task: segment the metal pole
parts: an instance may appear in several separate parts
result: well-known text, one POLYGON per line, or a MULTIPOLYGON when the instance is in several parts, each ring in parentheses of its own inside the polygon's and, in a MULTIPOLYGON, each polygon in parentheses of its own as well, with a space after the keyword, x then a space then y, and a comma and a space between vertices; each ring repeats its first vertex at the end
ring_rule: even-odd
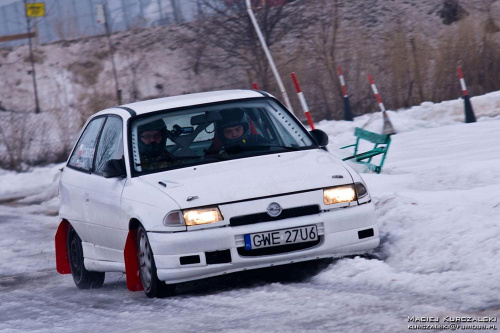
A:
POLYGON ((57 17, 58 19, 62 19, 63 16, 61 11, 61 7, 60 0, 55 0, 55 4, 57 11, 57 17))
POLYGON ((78 37, 82 36, 81 35, 79 24, 78 16, 76 13, 80 13, 79 12, 76 5, 75 0, 70 1, 72 2, 73 11, 75 14, 74 17, 74 21, 75 19, 74 25, 76 28, 77 32, 77 36, 73 36, 73 38, 78 37))
POLYGON ((143 0, 139 0, 139 6, 141 21, 140 23, 141 27, 145 27, 146 23, 145 17, 144 15, 143 0))
POLYGON ((125 2, 125 0, 121 0, 121 4, 123 16, 124 17, 125 25, 126 29, 129 30, 130 28, 129 24, 129 20, 127 6, 125 2))
POLYGON ((96 16, 94 10, 95 6, 94 8, 93 0, 88 0, 90 12, 91 22, 92 20, 91 26, 92 34, 98 34, 98 29, 96 26, 96 16))
POLYGON ((160 22, 162 26, 163 24, 163 12, 161 2, 161 0, 157 0, 159 10, 160 18, 160 22))
POLYGON ((32 76, 34 89, 35 101, 35 113, 40 113, 37 85, 36 78, 36 74, 32 46, 32 42, 30 32, 31 34, 30 20, 27 14, 26 8, 27 0, 24 0, 23 2, 25 6, 25 14, 27 26, 28 34, 30 58, 32 70, 32 76))
POLYGON ((261 44, 263 48, 267 58, 269 62, 273 73, 277 81, 280 90, 286 105, 289 110, 294 114, 294 112, 289 99, 285 88, 278 72, 275 64, 271 54, 268 48, 264 38, 257 21, 253 12, 251 5, 250 0, 246 0, 247 10, 255 29, 261 44))
POLYGON ((26 16, 26 9, 22 7, 24 6, 25 7, 24 3, 25 3, 25 0, 23 0, 23 2, 18 2, 12 3, 12 5, 14 9, 14 16, 17 20, 18 17, 20 20, 13 21, 14 25, 14 29, 16 29, 19 27, 17 26, 21 26, 22 23, 23 9, 26 16))
POLYGON ((36 17, 34 19, 34 26, 35 38, 34 36, 35 40, 35 46, 38 47, 40 45, 39 40, 39 39, 38 22, 36 21, 38 21, 36 17))
POLYGON ((6 11, 6 6, 2 7, 2 12, 4 24, 5 30, 5 35, 9 35, 10 34, 9 29, 7 18, 6 11))
POLYGON ((104 12, 104 18, 105 16, 104 24, 105 26, 107 39, 111 54, 111 58, 113 74, 115 83, 115 88, 116 92, 117 102, 120 106, 122 103, 121 91, 119 88, 118 80, 115 62, 114 59, 114 48, 111 41, 110 35, 110 31, 108 21, 107 6, 103 4, 104 12))
POLYGON ((181 21, 180 15, 179 8, 178 4, 176 0, 171 0, 171 6, 173 11, 174 21, 175 19, 175 24, 179 24, 181 21))

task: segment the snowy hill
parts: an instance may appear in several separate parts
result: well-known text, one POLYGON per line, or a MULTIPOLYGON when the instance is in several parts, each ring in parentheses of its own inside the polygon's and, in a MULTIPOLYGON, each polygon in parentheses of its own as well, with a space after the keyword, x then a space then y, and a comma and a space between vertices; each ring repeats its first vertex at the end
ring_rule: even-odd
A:
MULTIPOLYGON (((442 325, 444 316, 500 316, 500 175, 500 92, 472 99, 479 122, 471 124, 463 124, 463 106, 459 100, 437 104, 427 103, 411 109, 388 113, 398 132, 394 137, 381 175, 362 173, 375 203, 382 242, 371 258, 347 258, 323 263, 322 270, 302 264, 279 274, 269 270, 232 275, 183 286, 179 295, 168 299, 147 299, 143 293, 129 293, 122 274, 108 274, 103 290, 79 291, 69 277, 55 273, 53 238, 58 221, 54 215, 57 166, 36 169, 29 173, 0 172, 0 232, 3 236, 0 240, 0 331, 17 332, 31 331, 48 332, 66 332, 69 327, 77 331, 96 331, 105 326, 112 332, 155 331, 167 327, 169 331, 238 332, 407 332, 408 316, 440 316, 442 325)), ((353 128, 369 121, 367 115, 356 119, 354 123, 324 121, 317 126, 327 132, 331 138, 330 150, 341 156, 337 147, 354 142, 353 128)), ((367 127, 374 130, 381 126, 380 114, 375 114, 367 127)))
MULTIPOLYGON (((412 105, 426 99, 408 96, 407 85, 416 80, 410 69, 414 60, 408 54, 420 57, 421 75, 424 86, 421 93, 428 99, 452 98, 449 92, 442 91, 435 96, 433 90, 445 87, 460 94, 455 71, 458 61, 464 66, 471 93, 477 94, 498 89, 483 82, 491 75, 491 80, 495 81, 495 67, 486 71, 472 63, 479 50, 488 48, 475 40, 500 41, 497 24, 491 18, 500 16, 500 1, 460 0, 385 0, 351 1, 338 1, 341 19, 334 62, 326 64, 315 57, 322 51, 313 47, 308 43, 317 36, 329 41, 332 37, 323 33, 331 28, 312 21, 307 30, 288 37, 272 48, 281 74, 291 96, 294 91, 288 73, 296 71, 309 98, 313 114, 322 110, 331 119, 336 113, 335 109, 325 107, 339 102, 340 90, 337 81, 323 77, 327 66, 343 65, 355 112, 363 113, 371 109, 373 102, 366 76, 369 72, 376 78, 386 106, 401 105, 403 97, 412 105), (445 24, 440 14, 445 2, 456 2, 466 15, 462 23, 445 24), (460 50, 458 58, 440 52, 455 47, 460 50), (468 47, 461 44, 454 45, 447 37, 455 36, 468 47), (490 33, 485 34, 483 24, 491 22, 490 33), (449 72, 443 77, 435 76, 444 69, 449 72), (462 30, 470 32, 474 37, 462 36, 462 30), (409 49, 409 40, 414 40, 413 50, 409 49), (438 62, 443 55, 447 61, 438 62), (402 64, 394 69, 393 64, 402 64), (447 68, 433 68, 438 65, 447 68)), ((124 102, 210 90, 234 88, 249 88, 256 77, 250 77, 242 63, 226 71, 217 71, 206 63, 199 68, 199 61, 215 50, 217 45, 204 45, 204 40, 196 40, 189 36, 187 24, 125 31, 113 34, 111 39, 116 51, 115 59, 117 66, 119 86, 123 94, 124 102)), ((96 36, 45 44, 35 48, 35 58, 41 109, 45 111, 61 110, 65 114, 74 109, 86 116, 116 103, 109 46, 104 36, 96 36)), ((13 49, 0 47, 0 110, 34 111, 33 89, 28 49, 27 45, 13 49)), ((319 12, 328 14, 334 1, 324 0, 319 12)), ((304 10, 314 8, 315 1, 303 1, 304 10)), ((273 85, 266 87, 279 96, 279 90, 273 85)), ((487 66, 489 58, 483 57, 479 61, 487 66)), ((293 95, 291 101, 298 108, 298 100, 293 95)), ((491 44, 491 49, 496 50, 496 44, 491 44)), ((329 44, 324 51, 331 52, 329 44)), ((238 58, 232 55, 232 60, 237 62, 238 58)))

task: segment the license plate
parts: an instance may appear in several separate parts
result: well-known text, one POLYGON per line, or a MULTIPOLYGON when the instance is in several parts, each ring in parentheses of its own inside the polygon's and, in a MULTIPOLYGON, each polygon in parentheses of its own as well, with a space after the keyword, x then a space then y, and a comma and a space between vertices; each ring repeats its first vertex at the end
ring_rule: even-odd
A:
POLYGON ((268 247, 285 245, 305 242, 318 240, 319 238, 316 225, 311 225, 302 227, 278 230, 266 232, 249 234, 244 235, 245 245, 245 249, 248 250, 263 248, 268 247))

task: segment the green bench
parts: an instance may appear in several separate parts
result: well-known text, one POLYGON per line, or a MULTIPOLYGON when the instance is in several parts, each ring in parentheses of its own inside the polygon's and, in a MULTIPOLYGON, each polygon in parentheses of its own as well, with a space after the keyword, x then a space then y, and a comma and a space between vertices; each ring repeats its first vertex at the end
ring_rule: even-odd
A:
POLYGON ((361 128, 355 128, 355 132, 354 134, 357 138, 356 143, 339 148, 344 150, 345 148, 354 147, 354 155, 342 159, 345 161, 353 159, 358 163, 366 165, 368 169, 373 171, 377 173, 380 173, 385 160, 386 156, 391 140, 390 135, 384 134, 379 134, 368 131, 361 128), (375 144, 373 148, 370 150, 362 153, 358 153, 358 146, 361 139, 365 140, 375 144), (382 155, 379 165, 371 163, 373 157, 378 155, 382 155))

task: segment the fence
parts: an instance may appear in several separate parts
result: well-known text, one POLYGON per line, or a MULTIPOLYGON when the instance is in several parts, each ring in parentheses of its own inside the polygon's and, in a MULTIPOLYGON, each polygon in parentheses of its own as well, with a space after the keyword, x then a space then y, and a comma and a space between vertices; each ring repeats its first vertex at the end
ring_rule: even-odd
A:
MULTIPOLYGON (((105 3, 109 11, 110 28, 112 32, 137 28, 172 24, 192 20, 195 3, 190 0, 44 0, 47 16, 37 19, 37 24, 39 36, 38 43, 45 43, 62 40, 103 34, 105 33, 103 25, 96 22, 96 5, 105 3)), ((9 4, 0 7, 0 36, 3 36, 26 33, 26 23, 24 5, 22 0, 18 0, 9 4)), ((27 40, 19 40, 1 43, 0 46, 15 46, 25 44, 27 40)), ((27 2, 41 2, 41 0, 31 0, 27 2)))

